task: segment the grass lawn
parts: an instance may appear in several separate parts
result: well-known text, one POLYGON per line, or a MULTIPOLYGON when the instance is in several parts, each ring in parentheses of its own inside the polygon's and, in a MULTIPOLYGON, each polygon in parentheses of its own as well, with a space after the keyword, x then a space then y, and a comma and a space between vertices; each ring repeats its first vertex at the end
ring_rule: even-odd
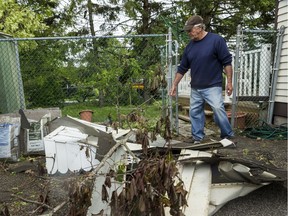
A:
POLYGON ((73 117, 80 118, 79 112, 83 110, 89 110, 93 111, 93 113, 92 122, 99 123, 101 123, 107 121, 109 113, 111 116, 113 121, 118 121, 118 115, 126 115, 130 113, 135 111, 146 119, 150 122, 155 122, 161 118, 162 112, 162 101, 160 100, 156 101, 152 104, 148 105, 144 104, 139 107, 133 106, 123 106, 118 108, 115 106, 97 107, 94 103, 90 103, 88 102, 84 103, 70 104, 65 106, 62 110, 62 115, 64 116, 68 115, 73 117))

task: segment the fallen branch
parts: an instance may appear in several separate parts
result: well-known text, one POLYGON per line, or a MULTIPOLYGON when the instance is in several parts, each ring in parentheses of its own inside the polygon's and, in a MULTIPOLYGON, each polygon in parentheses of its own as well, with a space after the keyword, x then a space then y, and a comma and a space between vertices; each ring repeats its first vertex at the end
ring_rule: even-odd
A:
POLYGON ((14 194, 12 194, 10 195, 21 200, 25 202, 34 204, 43 206, 49 209, 54 209, 52 207, 44 203, 42 203, 40 202, 27 199, 14 194))
POLYGON ((68 201, 65 201, 63 202, 54 208, 53 207, 52 211, 46 214, 39 215, 42 216, 51 216, 59 210, 64 206, 65 206, 65 203, 66 205, 68 201))

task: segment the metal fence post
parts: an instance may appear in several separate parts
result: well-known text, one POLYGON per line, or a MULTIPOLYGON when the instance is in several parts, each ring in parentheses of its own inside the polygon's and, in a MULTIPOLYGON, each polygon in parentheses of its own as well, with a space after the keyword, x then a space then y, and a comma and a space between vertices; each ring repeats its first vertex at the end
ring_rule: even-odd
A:
POLYGON ((241 25, 238 25, 237 28, 236 46, 235 59, 234 67, 233 84, 233 90, 232 105, 231 122, 231 126, 234 127, 235 125, 236 107, 236 97, 238 93, 238 81, 237 83, 238 78, 239 68, 240 44, 240 40, 242 28, 241 25))
MULTIPOLYGON (((163 81, 161 84, 161 90, 162 106, 162 118, 164 119, 166 115, 166 110, 167 90, 167 86, 164 86, 163 81)), ((165 68, 165 64, 166 58, 165 53, 166 55, 166 46, 162 46, 161 48, 160 46, 160 56, 161 62, 162 78, 165 79, 166 79, 165 68)))
POLYGON ((281 26, 277 35, 277 44, 275 52, 274 62, 273 69, 272 81, 269 99, 268 113, 267 118, 267 123, 270 124, 272 123, 273 114, 274 110, 275 97, 276 93, 276 88, 278 76, 280 60, 281 50, 285 30, 285 26, 281 26))
MULTIPOLYGON (((168 82, 168 94, 172 86, 172 31, 170 26, 168 33, 168 78, 167 76, 168 82)), ((170 128, 172 131, 172 121, 173 117, 172 108, 172 96, 169 96, 168 99, 168 109, 170 124, 170 128)))
MULTIPOLYGON (((178 87, 176 90, 176 94, 175 103, 176 101, 175 107, 176 105, 175 110, 175 122, 176 132, 178 136, 179 134, 179 113, 178 104, 179 106, 178 99, 178 87)), ((178 53, 179 45, 177 41, 174 41, 175 45, 175 68, 174 70, 175 74, 177 73, 178 57, 178 53)))

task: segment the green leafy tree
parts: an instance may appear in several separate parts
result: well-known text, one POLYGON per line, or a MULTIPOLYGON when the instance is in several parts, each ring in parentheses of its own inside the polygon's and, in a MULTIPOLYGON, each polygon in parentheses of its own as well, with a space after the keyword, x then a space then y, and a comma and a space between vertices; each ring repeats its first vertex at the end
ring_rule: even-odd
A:
POLYGON ((24 4, 20 4, 13 0, 2 0, 0 3, 0 31, 13 36, 14 37, 35 37, 35 32, 40 31, 45 31, 48 27, 44 22, 45 18, 45 14, 38 13, 35 11, 28 5, 24 4))

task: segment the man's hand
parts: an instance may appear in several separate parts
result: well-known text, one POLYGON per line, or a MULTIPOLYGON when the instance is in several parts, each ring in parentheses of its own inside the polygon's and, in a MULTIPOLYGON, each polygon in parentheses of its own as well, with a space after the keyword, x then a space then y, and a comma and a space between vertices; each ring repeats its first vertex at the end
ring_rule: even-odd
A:
POLYGON ((169 95, 172 96, 176 96, 176 91, 178 84, 182 78, 183 76, 183 75, 177 72, 175 76, 175 78, 171 88, 169 92, 169 95))
POLYGON ((169 95, 172 96, 176 96, 176 88, 178 88, 174 86, 176 85, 172 85, 171 90, 170 88, 169 95))
POLYGON ((224 68, 224 69, 227 79, 226 91, 228 96, 230 96, 233 92, 232 80, 232 76, 233 72, 232 65, 226 65, 224 68))
POLYGON ((233 92, 233 87, 231 82, 228 82, 226 86, 226 91, 228 96, 230 96, 233 92))

